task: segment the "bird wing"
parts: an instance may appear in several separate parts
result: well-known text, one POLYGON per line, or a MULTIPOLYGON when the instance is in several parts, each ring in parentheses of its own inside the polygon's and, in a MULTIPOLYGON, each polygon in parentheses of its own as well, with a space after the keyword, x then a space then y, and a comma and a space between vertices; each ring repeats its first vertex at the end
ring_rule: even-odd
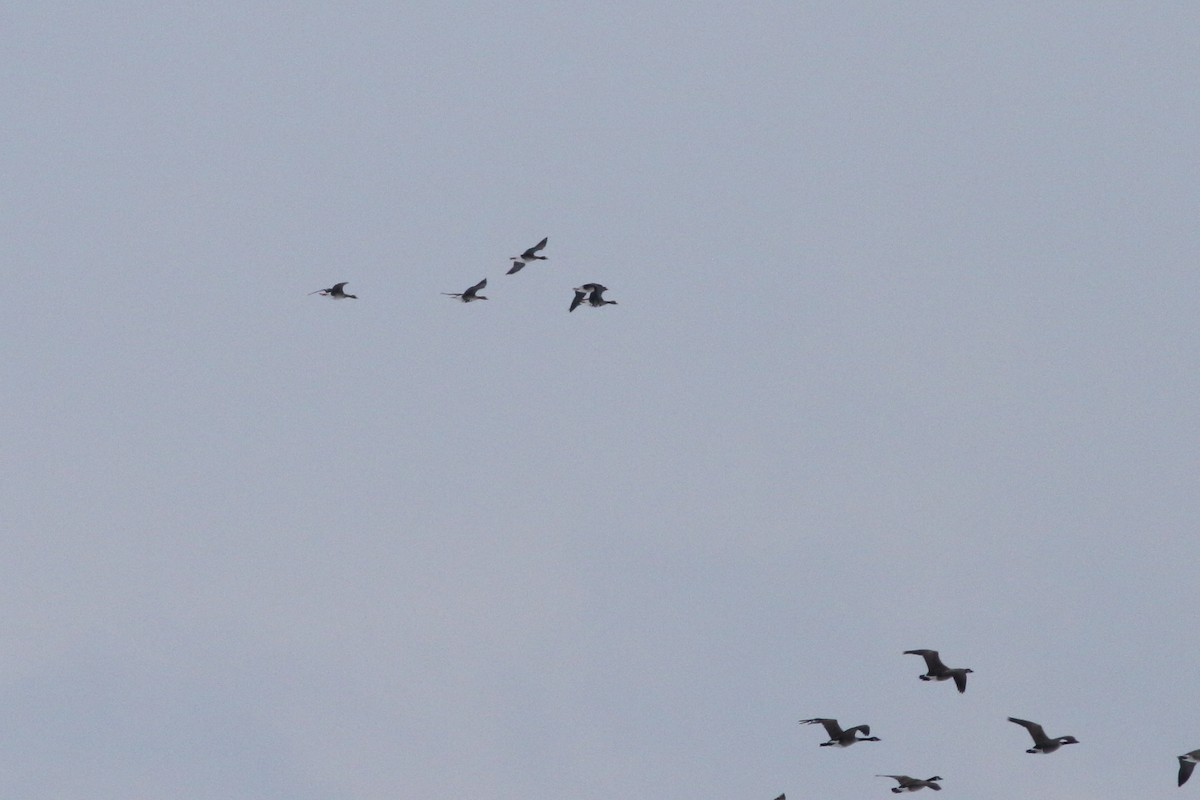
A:
POLYGON ((905 785, 908 783, 913 781, 914 779, 906 775, 877 774, 876 777, 888 777, 897 780, 901 785, 905 785))
POLYGON ((463 296, 462 293, 442 293, 443 295, 457 298, 461 298, 463 296))
POLYGON ((595 305, 599 305, 603 299, 602 295, 606 288, 598 284, 592 284, 593 287, 590 295, 588 299, 589 303, 595 305))
POLYGON ((870 727, 866 724, 854 726, 844 731, 845 734, 852 735, 856 732, 860 732, 865 736, 870 736, 870 727))
POLYGON ((822 724, 831 739, 839 738, 844 733, 841 728, 836 719, 826 718, 812 718, 814 719, 801 720, 801 724, 822 724))
POLYGON ((532 259, 534 255, 545 247, 549 241, 547 236, 536 245, 526 250, 522 255, 523 258, 532 259))
POLYGON ((514 262, 510 270, 508 270, 506 274, 510 275, 515 273, 521 270, 527 263, 518 259, 514 259, 514 262))
POLYGON ((329 291, 335 294, 340 292, 344 293, 343 289, 347 284, 349 282, 341 282, 334 285, 329 291))
POLYGON ((1180 763, 1178 778, 1178 785, 1181 786, 1185 784, 1191 775, 1196 765, 1195 762, 1187 761, 1183 757, 1179 757, 1180 763))
POLYGON ((922 656, 926 662, 927 668, 927 672, 932 673, 938 670, 943 670, 946 668, 940 659, 938 651, 927 649, 917 649, 904 652, 904 654, 913 654, 922 656))
POLYGON ((465 291, 462 296, 467 297, 474 297, 478 291, 484 288, 488 282, 486 278, 465 291))
POLYGON ((573 312, 582 302, 587 293, 586 291, 582 291, 576 288, 574 297, 569 308, 569 312, 573 312))
POLYGON ((966 693, 967 675, 965 671, 960 671, 956 670, 953 674, 954 681, 959 693, 966 693))
POLYGON ((327 293, 331 290, 327 289, 323 289, 321 290, 317 290, 313 292, 308 293, 309 297, 313 294, 318 294, 327 293))
POLYGON ((1047 738, 1042 725, 1030 721, 1009 717, 1008 721, 1022 726, 1026 728, 1036 743, 1043 741, 1047 738))

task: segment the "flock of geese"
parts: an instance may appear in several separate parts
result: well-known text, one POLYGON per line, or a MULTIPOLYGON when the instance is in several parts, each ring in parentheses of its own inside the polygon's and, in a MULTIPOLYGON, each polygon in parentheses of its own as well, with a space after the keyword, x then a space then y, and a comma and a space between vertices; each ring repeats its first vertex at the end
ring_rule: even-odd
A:
MULTIPOLYGON (((862 724, 843 729, 837 720, 832 718, 812 718, 798 721, 802 724, 823 726, 829 738, 819 746, 844 748, 860 742, 879 742, 881 738, 870 735, 870 725, 862 724)), ((918 677, 923 681, 940 681, 953 680, 959 693, 966 693, 967 675, 974 671, 969 668, 947 666, 941 659, 938 651, 929 649, 904 650, 904 654, 922 656, 926 665, 926 672, 918 677)), ((1024 727, 1032 738, 1034 745, 1024 752, 1031 754, 1047 754, 1055 752, 1065 745, 1079 743, 1072 735, 1049 737, 1040 723, 1008 716, 1008 721, 1024 727)), ((937 775, 924 779, 895 774, 875 775, 896 780, 898 785, 890 790, 894 793, 911 792, 926 788, 939 792, 942 788, 938 782, 945 779, 937 775)), ((1178 786, 1186 784, 1200 758, 1200 748, 1179 756, 1178 786)), ((782 794, 775 800, 786 800, 786 795, 782 794)))
MULTIPOLYGON (((967 675, 974 671, 969 668, 952 668, 945 665, 935 649, 913 649, 903 654, 922 656, 926 664, 926 672, 918 677, 923 681, 942 681, 953 680, 959 693, 966 693, 967 675)), ((821 724, 830 738, 821 747, 848 747, 859 742, 879 742, 880 738, 870 735, 870 725, 862 724, 843 729, 837 720, 832 718, 801 719, 800 724, 821 724)), ((1050 754, 1065 745, 1079 743, 1075 736, 1048 737, 1042 725, 1028 720, 1010 717, 1008 721, 1024 727, 1033 739, 1033 746, 1024 751, 1031 754, 1050 754)), ((597 308, 618 303, 603 297, 608 288, 594 281, 573 288, 574 296, 567 311, 572 312, 582 304, 597 308)), ((890 790, 894 793, 911 792, 927 788, 940 792, 943 778, 937 775, 924 779, 896 774, 883 774, 875 776, 890 778, 898 784, 890 790)), ((549 244, 547 237, 517 256, 510 257, 512 264, 506 275, 516 274, 528 264, 548 259, 541 252, 549 244)), ((1177 757, 1179 762, 1178 786, 1186 784, 1200 758, 1200 748, 1177 757)), ((464 303, 489 299, 478 293, 488 285, 487 277, 461 292, 442 292, 447 296, 464 303)), ((330 287, 309 293, 339 299, 357 299, 356 295, 344 291, 349 282, 339 282, 330 287)), ((786 795, 782 794, 775 800, 786 800, 786 795)))
MULTIPOLYGON (((604 299, 603 294, 608 288, 598 283, 590 282, 574 288, 574 297, 567 311, 572 312, 582 304, 597 308, 618 303, 617 301, 604 299)), ((512 275, 534 261, 547 260, 546 256, 538 254, 548 245, 548 236, 516 257, 511 257, 512 264, 506 275, 512 275)), ((441 293, 464 303, 490 299, 478 293, 487 286, 487 277, 462 292, 441 293)), ((349 282, 340 282, 329 288, 308 293, 339 299, 357 299, 356 295, 345 293, 345 287, 349 282)))

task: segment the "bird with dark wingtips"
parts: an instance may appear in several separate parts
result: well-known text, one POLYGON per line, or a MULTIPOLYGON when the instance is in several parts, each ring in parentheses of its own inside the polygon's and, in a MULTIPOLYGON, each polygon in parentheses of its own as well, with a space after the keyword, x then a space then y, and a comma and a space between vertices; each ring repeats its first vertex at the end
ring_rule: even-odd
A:
POLYGON ((1025 727, 1029 732, 1034 742, 1034 746, 1024 752, 1032 754, 1043 753, 1051 753, 1059 749, 1062 745, 1080 743, 1074 736, 1065 736, 1050 738, 1045 733, 1042 725, 1025 720, 1009 717, 1008 721, 1025 727))
POLYGON ((941 681, 953 679, 959 693, 965 693, 968 674, 974 671, 968 668, 948 668, 940 659, 938 651, 927 649, 916 649, 903 652, 909 654, 922 656, 926 662, 927 668, 926 673, 918 677, 923 681, 941 681))
POLYGON ((340 282, 327 289, 319 290, 309 293, 310 296, 314 294, 331 297, 335 299, 357 299, 356 295, 348 294, 343 291, 348 282, 340 282))
POLYGON ((580 304, 585 304, 598 308, 610 304, 617 304, 617 301, 603 299, 602 295, 608 288, 597 283, 588 283, 574 289, 575 295, 568 312, 573 312, 580 304))
POLYGON ((506 274, 513 274, 521 270, 526 264, 536 260, 547 260, 546 256, 537 255, 538 252, 545 248, 548 242, 548 236, 536 245, 524 251, 521 255, 509 258, 514 263, 506 274))
POLYGON ((1179 761, 1178 786, 1184 785, 1191 775, 1198 761, 1200 761, 1200 748, 1177 757, 1179 761))
POLYGON ((878 737, 870 736, 870 725, 859 725, 843 730, 835 719, 825 718, 814 718, 800 721, 801 724, 820 724, 824 726, 830 738, 828 742, 823 742, 820 746, 848 747, 857 742, 870 741, 881 741, 878 737), (864 734, 863 738, 855 737, 858 732, 864 734))
POLYGON ((464 304, 478 300, 487 300, 488 298, 477 293, 487 285, 487 279, 485 278, 478 283, 461 293, 442 293, 442 294, 461 300, 464 304))
POLYGON ((929 788, 939 792, 942 788, 936 782, 944 779, 939 776, 934 776, 924 780, 916 779, 906 775, 877 775, 877 777, 886 777, 891 778, 897 781, 899 785, 891 789, 892 793, 911 792, 925 788, 929 788))

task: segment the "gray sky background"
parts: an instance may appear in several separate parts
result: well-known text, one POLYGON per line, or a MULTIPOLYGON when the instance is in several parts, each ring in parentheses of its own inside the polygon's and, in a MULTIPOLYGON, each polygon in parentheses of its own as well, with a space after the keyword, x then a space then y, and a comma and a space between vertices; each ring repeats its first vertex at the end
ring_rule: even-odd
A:
POLYGON ((1200 352, 1196 328, 1200 9, 1189 3, 476 4, 17 3, 0 10, 5 274, 2 508, 6 555, 0 567, 0 794, 22 800, 503 798, 852 798, 891 796, 880 772, 944 776, 945 797, 1175 798, 1176 755, 1200 746, 1196 646, 1200 352), (870 723, 882 742, 833 751, 801 717, 870 723), (918 681, 921 646, 975 670, 967 693, 918 681), (1083 742, 1038 758, 1011 714, 1083 742), (620 305, 567 313, 572 285, 601 281, 620 305), (507 258, 549 234, 548 260, 506 277, 507 258), (463 306, 443 297, 487 276, 490 301, 463 306), (344 280, 357 303, 305 295, 344 280))

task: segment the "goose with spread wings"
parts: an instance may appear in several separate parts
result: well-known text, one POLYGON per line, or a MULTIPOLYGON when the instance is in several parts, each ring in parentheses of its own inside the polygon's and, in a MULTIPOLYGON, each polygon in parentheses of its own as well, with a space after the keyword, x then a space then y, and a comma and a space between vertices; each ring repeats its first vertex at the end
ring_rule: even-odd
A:
POLYGON ((573 289, 575 294, 568 311, 572 312, 583 303, 597 308, 610 304, 617 304, 617 301, 603 299, 602 295, 608 288, 597 283, 587 283, 573 289))
POLYGON ((537 260, 547 260, 546 256, 538 255, 539 251, 545 248, 548 242, 548 236, 535 245, 524 251, 521 255, 509 258, 514 263, 506 274, 510 275, 519 271, 528 263, 537 260))
POLYGON ((822 724, 829 736, 829 741, 823 743, 819 746, 849 747, 857 742, 870 741, 881 741, 878 737, 870 736, 870 726, 865 724, 855 726, 845 730, 842 729, 836 719, 826 718, 814 718, 800 721, 801 724, 822 724), (861 738, 855 736, 860 732, 865 735, 861 738))
POLYGON ((953 679, 959 693, 966 693, 967 674, 974 672, 968 668, 949 668, 941 661, 938 651, 927 649, 916 649, 903 652, 909 654, 922 656, 926 663, 927 669, 926 673, 918 677, 923 681, 941 681, 953 679))
POLYGON ((457 299, 464 303, 468 303, 478 300, 487 300, 487 297, 478 294, 488 283, 486 278, 461 293, 441 293, 457 299))
POLYGON ((322 296, 327 296, 336 299, 357 299, 356 295, 349 294, 345 293, 344 288, 348 282, 340 282, 329 288, 310 292, 309 295, 318 294, 322 296))
POLYGON ((1030 734, 1034 742, 1034 746, 1024 752, 1032 754, 1051 753, 1059 749, 1062 745, 1080 743, 1074 736, 1063 736, 1052 738, 1047 736, 1042 725, 1030 721, 1008 717, 1008 721, 1025 727, 1030 734))
POLYGON ((897 781, 899 785, 891 789, 892 793, 911 792, 926 788, 930 788, 936 791, 940 791, 941 787, 936 781, 944 780, 939 776, 934 776, 924 780, 915 778, 905 775, 877 775, 877 777, 886 777, 891 778, 897 781))

